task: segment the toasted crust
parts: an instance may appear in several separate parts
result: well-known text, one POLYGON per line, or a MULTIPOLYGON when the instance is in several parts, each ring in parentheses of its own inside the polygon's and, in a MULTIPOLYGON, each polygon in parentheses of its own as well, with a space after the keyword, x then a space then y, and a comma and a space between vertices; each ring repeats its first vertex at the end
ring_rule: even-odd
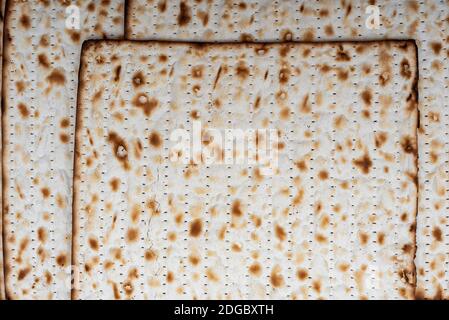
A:
POLYGON ((74 196, 74 259, 83 279, 73 297, 81 299, 158 298, 273 298, 413 298, 415 285, 414 248, 417 183, 416 156, 417 98, 413 93, 417 78, 416 47, 413 41, 302 43, 208 43, 198 44, 173 42, 119 41, 89 41, 84 45, 78 99, 74 196), (168 161, 168 134, 179 127, 188 128, 195 117, 212 127, 229 126, 245 129, 250 125, 256 128, 271 127, 279 131, 284 145, 278 171, 270 178, 260 177, 256 167, 235 166, 208 168, 203 165, 180 167, 168 161), (371 72, 361 77, 362 67, 369 64, 371 72), (341 145, 348 138, 352 137, 351 147, 341 145), (356 99, 347 106, 348 96, 356 99), (346 160, 340 160, 339 147, 346 160))

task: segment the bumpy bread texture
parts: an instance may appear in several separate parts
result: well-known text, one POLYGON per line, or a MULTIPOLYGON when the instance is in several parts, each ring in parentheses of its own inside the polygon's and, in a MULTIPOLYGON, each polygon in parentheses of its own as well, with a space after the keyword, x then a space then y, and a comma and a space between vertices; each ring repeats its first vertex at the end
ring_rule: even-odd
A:
MULTIPOLYGON (((247 299, 362 299, 409 299, 414 297, 415 273, 413 259, 415 250, 417 105, 415 87, 417 78, 416 47, 412 41, 303 44, 202 44, 118 41, 89 41, 82 52, 77 118, 74 190, 74 262, 80 272, 73 297, 79 299, 149 299, 180 298, 247 299), (230 165, 182 164, 169 161, 171 131, 180 128, 192 131, 192 120, 201 121, 206 134, 207 128, 274 129, 278 132, 279 168, 272 176, 261 176, 259 165, 230 165)), ((220 148, 212 140, 204 138, 203 147, 220 148)), ((261 135, 258 144, 266 141, 261 135)))
POLYGON ((420 98, 419 162, 419 212, 417 220, 417 249, 415 262, 417 267, 417 283, 416 298, 449 298, 449 195, 448 165, 445 160, 449 152, 446 136, 449 131, 449 121, 445 115, 448 69, 445 64, 448 54, 449 5, 447 1, 431 0, 425 1, 407 0, 389 1, 385 0, 305 1, 299 0, 273 1, 267 0, 233 1, 203 1, 199 3, 190 1, 161 1, 128 0, 126 33, 129 39, 164 39, 198 41, 284 41, 288 40, 305 41, 400 39, 417 39, 420 75, 418 90, 420 98), (365 11, 369 5, 374 5, 380 10, 380 29, 370 29, 366 27, 366 20, 373 11, 365 11))
MULTIPOLYGON (((2 215, 0 212, 0 300, 5 299, 4 282, 3 256, 2 235, 2 215)), ((0 62, 3 58, 3 19, 4 15, 5 1, 0 0, 0 62)), ((1 208, 2 191, 2 187, 0 182, 0 208, 1 208)), ((0 63, 0 76, 2 73, 2 63, 0 63)), ((1 79, 0 77, 0 102, 1 100, 1 79)), ((2 168, 0 166, 0 180, 1 182, 1 172, 2 168)), ((0 143, 0 155, 1 153, 1 142, 0 143)), ((0 141, 1 141, 1 131, 0 129, 0 141)), ((0 111, 0 118, 1 116, 1 109, 0 111)), ((1 128, 1 122, 0 127, 1 128)))
POLYGON ((66 20, 70 15, 65 12, 71 1, 22 1, 12 0, 7 2, 5 30, 4 98, 3 131, 3 172, 4 178, 3 203, 6 293, 9 299, 70 299, 71 247, 71 206, 74 138, 78 67, 82 41, 86 39, 122 36, 124 1, 76 1, 81 15, 79 31, 66 28, 66 20))

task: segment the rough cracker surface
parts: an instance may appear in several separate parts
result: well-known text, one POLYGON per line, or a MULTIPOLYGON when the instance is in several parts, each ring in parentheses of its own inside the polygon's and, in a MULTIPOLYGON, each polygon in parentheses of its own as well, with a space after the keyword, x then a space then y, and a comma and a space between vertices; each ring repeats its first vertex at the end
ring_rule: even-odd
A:
POLYGON ((68 1, 23 1, 11 0, 6 3, 5 28, 5 56, 3 68, 3 166, 3 200, 4 254, 6 296, 10 299, 70 299, 71 247, 71 210, 75 112, 79 59, 82 41, 86 39, 123 36, 124 1, 77 1, 81 15, 80 30, 69 29, 66 24, 68 1))
MULTIPOLYGON (((5 298, 4 283, 3 254, 3 248, 2 244, 3 240, 2 229, 3 231, 2 224, 2 216, 0 213, 0 300, 3 300, 5 298)), ((4 60, 3 59, 3 22, 5 2, 6 1, 0 0, 0 61, 4 60)), ((0 207, 1 207, 2 191, 2 187, 0 182, 0 207)), ((0 102, 1 100, 1 78, 0 80, 0 102)), ((0 66, 0 76, 2 73, 2 63, 0 66)), ((1 169, 0 167, 0 180, 1 182, 1 169)), ((1 129, 0 131, 0 142, 1 140, 1 129)), ((1 142, 0 144, 0 155, 1 153, 1 142)), ((0 118, 1 116, 1 109, 0 111, 0 118)))
MULTIPOLYGON (((417 83, 416 47, 413 41, 305 44, 203 44, 113 41, 91 41, 86 43, 82 54, 77 119, 74 191, 74 223, 73 246, 74 262, 80 271, 73 297, 79 299, 189 299, 202 298, 225 299, 409 299, 414 297, 415 273, 414 265, 417 186, 417 83), (274 129, 279 139, 274 146, 279 153, 279 167, 272 176, 262 176, 258 164, 209 165, 202 163, 181 164, 169 161, 172 144, 169 138, 174 129, 183 128, 191 132, 193 119, 203 123, 202 146, 222 154, 223 150, 217 140, 206 138, 211 128, 274 129)), ((257 138, 259 145, 268 141, 263 135, 257 138)))
POLYGON ((128 0, 126 34, 129 39, 164 39, 194 41, 240 41, 244 40, 265 41, 304 41, 407 39, 415 39, 418 46, 419 68, 420 77, 418 88, 420 98, 419 162, 419 177, 420 190, 416 240, 417 298, 440 299, 449 297, 449 198, 449 186, 447 157, 449 153, 447 134, 449 130, 449 119, 446 110, 448 106, 447 92, 449 71, 447 64, 449 53, 449 3, 445 0, 428 0, 424 1, 408 0, 389 1, 383 0, 308 1, 298 0, 275 1, 265 0, 227 1, 158 1, 128 0), (370 29, 365 26, 369 13, 365 12, 369 5, 376 5, 380 14, 380 29, 370 29))

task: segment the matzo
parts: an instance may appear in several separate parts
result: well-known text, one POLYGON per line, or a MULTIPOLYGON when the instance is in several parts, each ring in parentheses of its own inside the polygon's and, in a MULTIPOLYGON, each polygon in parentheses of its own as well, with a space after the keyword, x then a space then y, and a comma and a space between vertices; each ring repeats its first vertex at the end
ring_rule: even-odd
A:
POLYGON ((71 286, 71 212, 72 178, 76 93, 78 69, 81 44, 84 39, 122 36, 124 1, 77 1, 70 7, 71 1, 24 1, 12 0, 7 3, 5 22, 4 96, 3 133, 3 196, 3 203, 6 293, 9 299, 69 299, 71 286))
POLYGON ((416 175, 417 95, 416 46, 410 41, 356 43, 288 44, 197 44, 119 41, 88 41, 82 53, 77 119, 74 189, 74 223, 73 246, 74 262, 80 272, 73 295, 77 299, 161 299, 176 298, 251 299, 382 298, 414 298, 415 272, 413 263, 417 190, 416 175), (213 149, 220 155, 230 150, 233 157, 248 153, 225 148, 211 135, 212 129, 251 129, 274 130, 277 140, 257 133, 257 146, 269 145, 279 152, 278 166, 272 175, 262 175, 260 163, 205 164, 203 156, 193 155, 201 163, 191 160, 184 164, 171 160, 171 156, 188 157, 188 153, 174 148, 171 134, 181 128, 191 136, 198 121, 202 126, 200 146, 213 149), (391 81, 382 80, 387 72, 391 81))
POLYGON ((316 1, 293 0, 277 1, 265 0, 223 1, 217 0, 197 2, 189 1, 161 1, 128 0, 126 34, 129 39, 141 40, 150 39, 163 39, 197 41, 265 41, 306 40, 311 41, 395 39, 415 39, 418 46, 419 67, 420 125, 418 144, 419 156, 419 171, 418 178, 420 186, 419 211, 417 222, 417 249, 415 262, 418 272, 416 298, 449 298, 449 199, 449 186, 447 157, 449 153, 447 138, 449 122, 446 110, 449 71, 447 67, 448 51, 449 6, 446 0, 400 0, 394 1, 382 0, 336 1, 332 0, 316 1), (380 22, 376 27, 377 16, 380 22))
MULTIPOLYGON (((5 298, 4 283, 3 274, 4 276, 3 263, 3 248, 2 244, 3 238, 2 218, 2 214, 0 214, 0 300, 3 300, 5 298)), ((3 61, 3 20, 5 4, 4 0, 0 0, 0 60, 3 61)), ((0 183, 0 205, 1 207, 2 191, 2 187, 0 183)), ((0 65, 0 74, 2 74, 2 62, 0 65)), ((1 79, 0 81, 0 102, 1 100, 1 79)), ((0 167, 0 182, 1 180, 1 169, 0 167)), ((1 129, 0 131, 0 142, 1 140, 1 129)), ((1 142, 0 144, 0 155, 1 153, 1 142)), ((1 109, 0 111, 0 118, 1 116, 1 109)))

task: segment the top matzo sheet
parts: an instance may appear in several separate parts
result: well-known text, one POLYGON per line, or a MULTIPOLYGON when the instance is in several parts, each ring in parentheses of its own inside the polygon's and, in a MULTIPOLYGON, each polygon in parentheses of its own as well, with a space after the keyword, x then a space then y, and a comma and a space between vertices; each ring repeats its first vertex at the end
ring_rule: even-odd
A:
POLYGON ((78 271, 74 299, 160 299, 177 298, 272 299, 413 298, 415 279, 413 259, 415 250, 417 97, 416 48, 414 42, 245 44, 202 44, 114 41, 89 41, 82 52, 77 119, 74 194, 74 262, 78 271), (243 150, 233 143, 232 135, 241 132, 245 142, 243 150), (211 163, 208 154, 217 157, 211 163))
POLYGON ((419 210, 417 222, 417 249, 415 262, 417 269, 417 298, 449 298, 449 198, 448 158, 449 148, 447 137, 449 133, 448 102, 448 82, 449 72, 448 63, 449 5, 446 0, 428 0, 424 1, 408 0, 347 0, 343 1, 329 0, 314 1, 296 0, 273 1, 269 0, 250 0, 166 1, 128 0, 127 5, 126 34, 129 39, 144 40, 150 39, 198 41, 289 41, 375 40, 382 39, 413 39, 417 41, 419 65, 420 126, 418 144, 419 160, 419 210))

